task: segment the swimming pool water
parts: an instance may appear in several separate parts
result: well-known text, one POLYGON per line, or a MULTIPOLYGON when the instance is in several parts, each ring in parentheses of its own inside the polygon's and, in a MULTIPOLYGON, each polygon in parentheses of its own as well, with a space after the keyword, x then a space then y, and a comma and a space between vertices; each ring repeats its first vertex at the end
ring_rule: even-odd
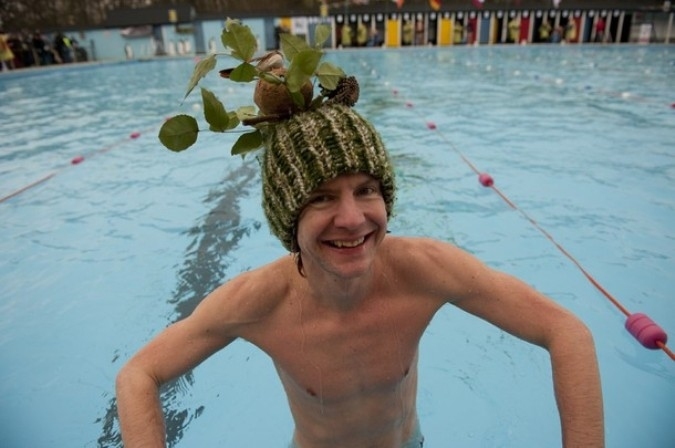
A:
MULTIPOLYGON (((427 235, 455 242, 497 268, 514 273, 575 312, 590 326, 596 338, 604 387, 608 447, 672 447, 675 437, 670 417, 675 409, 675 365, 663 352, 643 349, 623 328, 624 318, 544 236, 492 191, 482 187, 459 153, 493 177, 500 190, 551 234, 630 310, 646 312, 672 334, 675 330, 675 310, 671 295, 675 287, 675 240, 670 226, 675 218, 675 112, 671 107, 675 52, 667 46, 577 47, 529 46, 332 52, 328 57, 361 80, 362 97, 356 108, 374 121, 394 157, 399 184, 398 205, 390 229, 397 234, 427 235)), ((195 112, 196 94, 180 104, 193 62, 189 59, 85 67, 33 75, 0 77, 0 198, 53 173, 49 179, 0 203, 0 447, 119 446, 119 434, 115 417, 114 376, 124 361, 146 341, 171 322, 186 316, 210 289, 239 273, 285 254, 270 234, 260 209, 259 176, 255 159, 228 156, 235 135, 200 135, 198 145, 179 155, 163 149, 155 136, 164 118, 179 111, 195 112), (79 165, 69 163, 77 155, 85 158, 79 165)), ((448 306, 437 315, 422 341, 418 408, 428 447, 505 447, 558 446, 560 437, 547 356, 542 352, 448 306)), ((271 362, 248 343, 237 342, 164 390, 170 446, 287 446, 293 423, 271 362)), ((229 108, 250 103, 251 88, 208 80, 229 108)))

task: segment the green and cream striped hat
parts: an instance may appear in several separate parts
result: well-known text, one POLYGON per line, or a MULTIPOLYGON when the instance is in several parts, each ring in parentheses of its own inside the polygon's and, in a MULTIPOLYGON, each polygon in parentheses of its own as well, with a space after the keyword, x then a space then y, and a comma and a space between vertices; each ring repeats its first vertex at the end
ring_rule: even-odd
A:
POLYGON ((315 110, 294 114, 287 120, 269 126, 265 133, 264 144, 265 150, 262 160, 263 208, 271 230, 281 241, 284 247, 293 253, 298 251, 295 233, 298 217, 312 191, 325 182, 343 174, 356 173, 367 173, 380 181, 388 217, 392 215, 395 193, 394 173, 390 159, 380 137, 372 125, 350 107, 340 104, 325 104, 315 110))

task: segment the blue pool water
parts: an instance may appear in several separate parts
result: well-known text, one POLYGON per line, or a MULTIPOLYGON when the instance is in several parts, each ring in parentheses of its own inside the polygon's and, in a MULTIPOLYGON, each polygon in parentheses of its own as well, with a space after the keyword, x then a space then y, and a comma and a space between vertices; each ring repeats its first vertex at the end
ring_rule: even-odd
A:
MULTIPOLYGON (((547 46, 355 51, 332 52, 328 57, 361 80, 362 96, 357 108, 375 123, 394 156, 399 184, 399 201, 391 229, 396 234, 428 235, 457 243, 493 266, 519 276, 579 315, 595 333, 604 388, 608 446, 619 448, 675 446, 675 363, 663 352, 644 349, 623 329, 624 317, 532 224, 491 190, 483 188, 461 156, 493 176, 500 191, 541 225, 629 310, 647 313, 675 338, 675 233, 675 116, 674 101, 675 49, 664 46, 586 47, 547 46)), ((0 308, 0 446, 15 448, 120 446, 113 387, 115 373, 132 353, 168 324, 187 315, 211 288, 247 269, 284 255, 281 245, 270 235, 260 208, 260 182, 255 160, 228 156, 235 135, 201 135, 199 145, 180 155, 162 149, 155 135, 164 118, 179 111, 196 112, 197 95, 180 104, 193 64, 190 59, 84 67, 25 76, 14 74, 0 76, 0 199, 0 308), (77 156, 85 157, 79 165, 69 163, 77 156)), ((448 306, 438 314, 421 342, 419 412, 428 447, 559 447, 560 434, 546 354, 448 306)), ((285 447, 293 424, 271 362, 248 343, 237 342, 163 390, 170 446, 285 447)), ((230 109, 251 102, 251 87, 208 81, 230 109)))

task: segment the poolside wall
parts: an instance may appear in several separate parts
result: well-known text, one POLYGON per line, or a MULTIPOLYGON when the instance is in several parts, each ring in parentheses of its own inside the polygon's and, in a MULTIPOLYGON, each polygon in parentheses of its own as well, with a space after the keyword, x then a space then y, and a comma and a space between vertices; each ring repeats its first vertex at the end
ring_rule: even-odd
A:
MULTIPOLYGON (((576 29, 574 37, 565 41, 570 45, 598 42, 595 25, 601 17, 607 25, 603 43, 671 43, 675 41, 674 12, 638 12, 627 10, 554 10, 420 11, 404 11, 384 13, 339 13, 324 17, 246 18, 241 21, 249 26, 258 40, 260 49, 271 49, 275 47, 275 26, 284 25, 295 34, 303 34, 311 38, 317 23, 326 22, 333 26, 333 34, 326 46, 334 48, 342 47, 342 27, 352 27, 352 41, 355 46, 357 25, 363 23, 370 32, 377 30, 381 45, 388 47, 415 45, 502 44, 513 43, 523 44, 540 43, 539 27, 545 19, 554 27, 559 26, 563 33, 567 24, 574 21, 576 29), (516 19, 519 28, 510 32, 509 26, 516 19)), ((91 29, 70 33, 87 51, 90 60, 103 61, 151 58, 157 56, 191 56, 224 50, 220 38, 224 20, 197 20, 187 23, 151 25, 151 31, 144 35, 129 37, 124 28, 91 29)))

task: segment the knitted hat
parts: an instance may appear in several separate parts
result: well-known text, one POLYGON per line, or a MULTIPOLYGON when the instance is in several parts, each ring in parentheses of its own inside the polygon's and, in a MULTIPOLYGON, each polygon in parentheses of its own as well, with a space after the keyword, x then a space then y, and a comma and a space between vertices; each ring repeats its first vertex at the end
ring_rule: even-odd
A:
POLYGON ((286 249, 293 252, 298 251, 295 233, 298 218, 311 193, 323 183, 343 174, 354 173, 366 173, 379 180, 388 218, 392 214, 395 192, 394 172, 387 152, 378 134, 372 125, 350 107, 342 104, 328 103, 316 109, 294 114, 288 119, 270 126, 266 129, 264 142, 265 150, 262 160, 263 208, 272 232, 279 238, 286 249))

